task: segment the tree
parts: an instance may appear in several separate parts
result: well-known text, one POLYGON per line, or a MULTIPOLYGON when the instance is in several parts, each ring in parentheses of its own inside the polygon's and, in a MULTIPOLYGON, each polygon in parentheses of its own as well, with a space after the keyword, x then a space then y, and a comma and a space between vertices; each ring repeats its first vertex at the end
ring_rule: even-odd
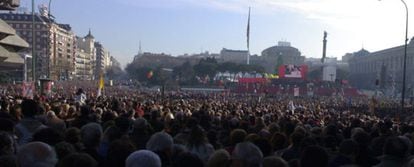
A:
POLYGON ((337 68, 339 69, 337 69, 337 73, 336 77, 337 79, 348 80, 349 76, 349 72, 342 69, 337 68))
POLYGON ((181 65, 174 68, 173 69, 173 76, 178 79, 179 82, 181 83, 188 84, 192 82, 194 80, 195 76, 195 72, 192 65, 191 65, 189 61, 186 61, 185 63, 181 65))
POLYGON ((5 72, 0 72, 0 83, 7 83, 12 81, 12 77, 9 73, 5 72))
POLYGON ((263 73, 265 72, 265 68, 263 66, 255 64, 251 65, 249 65, 248 68, 248 72, 253 73, 251 72, 259 73, 263 73))
POLYGON ((138 67, 134 66, 134 63, 132 63, 127 65, 126 69, 125 69, 129 77, 129 78, 138 80, 138 81, 143 82, 147 82, 150 80, 147 78, 147 74, 154 69, 147 67, 138 67))
POLYGON ((193 69, 194 69, 196 75, 200 77, 207 77, 214 78, 215 74, 216 76, 218 64, 215 58, 207 58, 205 59, 201 59, 198 64, 194 65, 193 69))
POLYGON ((283 65, 284 64, 282 55, 279 55, 277 59, 277 62, 275 68, 275 73, 278 74, 279 74, 279 67, 283 65))
POLYGON ((118 66, 112 66, 106 70, 106 76, 110 79, 119 80, 124 78, 125 76, 125 72, 118 66))

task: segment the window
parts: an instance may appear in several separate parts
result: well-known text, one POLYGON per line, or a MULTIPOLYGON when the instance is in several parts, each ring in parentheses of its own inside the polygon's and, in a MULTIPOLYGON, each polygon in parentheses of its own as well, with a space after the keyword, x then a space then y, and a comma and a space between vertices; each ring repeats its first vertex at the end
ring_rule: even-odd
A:
POLYGON ((58 57, 63 57, 62 53, 58 53, 58 57))

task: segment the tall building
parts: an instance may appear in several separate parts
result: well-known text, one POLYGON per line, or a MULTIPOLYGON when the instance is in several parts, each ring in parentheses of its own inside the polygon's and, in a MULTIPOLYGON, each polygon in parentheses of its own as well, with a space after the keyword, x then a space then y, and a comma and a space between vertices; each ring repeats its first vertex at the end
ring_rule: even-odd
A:
POLYGON ((49 45, 51 45, 50 51, 49 66, 49 73, 51 79, 60 80, 64 80, 73 79, 75 74, 76 54, 76 38, 74 34, 71 29, 70 25, 66 24, 51 24, 51 36, 49 45))
MULTIPOLYGON (((349 61, 350 75, 350 82, 355 86, 361 88, 372 89, 377 88, 375 84, 377 79, 379 79, 381 83, 381 87, 385 88, 389 88, 394 87, 397 91, 402 86, 402 82, 404 49, 404 45, 395 47, 374 52, 370 53, 364 50, 359 51, 354 53, 352 57, 349 61)), ((414 76, 409 72, 414 71, 414 36, 408 44, 407 53, 407 72, 406 76, 407 90, 414 88, 414 76)))
POLYGON ((9 12, 11 13, 0 13, 0 18, 4 20, 16 30, 17 34, 30 44, 29 48, 25 49, 20 52, 23 54, 30 54, 31 56, 32 47, 35 47, 36 72, 37 78, 48 78, 56 80, 65 80, 72 79, 75 63, 75 51, 76 47, 75 42, 76 41, 75 36, 68 24, 60 24, 47 17, 47 13, 44 12, 45 8, 41 8, 42 14, 36 13, 35 16, 35 24, 34 31, 35 41, 35 46, 32 46, 33 42, 32 33, 32 15, 27 13, 9 12))
POLYGON ((79 55, 78 62, 83 62, 87 64, 80 63, 77 67, 80 67, 76 69, 77 77, 79 79, 90 79, 92 80, 96 78, 95 68, 96 66, 96 56, 97 54, 95 46, 95 39, 90 30, 89 30, 88 34, 84 37, 77 37, 77 47, 79 52, 81 52, 79 55), (88 69, 86 73, 84 68, 88 69))
POLYGON ((105 73, 106 68, 108 64, 108 59, 110 59, 109 53, 100 42, 95 42, 94 47, 95 45, 96 51, 96 63, 95 72, 96 74, 105 73))
POLYGON ((77 49, 76 56, 75 72, 75 76, 77 80, 92 80, 93 78, 93 62, 91 54, 87 53, 83 50, 81 49, 77 49))

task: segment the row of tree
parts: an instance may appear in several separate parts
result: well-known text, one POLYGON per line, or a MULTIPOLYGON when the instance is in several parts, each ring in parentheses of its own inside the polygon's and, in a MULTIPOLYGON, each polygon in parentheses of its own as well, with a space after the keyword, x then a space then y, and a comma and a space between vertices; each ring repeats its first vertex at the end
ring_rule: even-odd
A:
POLYGON ((264 73, 265 71, 263 67, 258 65, 252 65, 240 64, 229 62, 220 63, 214 58, 205 58, 200 60, 197 64, 192 65, 189 61, 186 62, 181 65, 177 66, 172 69, 166 69, 162 67, 135 67, 131 64, 126 67, 126 71, 131 79, 135 79, 142 82, 152 85, 160 85, 164 83, 168 80, 172 80, 176 81, 181 85, 189 85, 200 84, 200 79, 209 78, 212 83, 212 79, 220 72, 227 72, 231 74, 244 73, 264 73), (152 73, 151 77, 148 75, 151 71, 152 73))

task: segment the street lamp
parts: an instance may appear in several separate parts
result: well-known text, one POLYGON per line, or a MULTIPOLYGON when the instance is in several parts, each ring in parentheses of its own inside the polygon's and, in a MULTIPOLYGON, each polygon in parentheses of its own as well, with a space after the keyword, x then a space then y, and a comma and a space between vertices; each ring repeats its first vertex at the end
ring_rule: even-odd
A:
POLYGON ((36 63, 35 46, 36 46, 35 43, 36 39, 35 41, 35 8, 35 4, 34 0, 32 0, 32 5, 31 3, 32 7, 32 75, 33 79, 32 77, 33 82, 36 82, 36 70, 35 72, 36 67, 36 63))
POLYGON ((23 74, 24 78, 24 82, 28 82, 27 73, 27 58, 32 58, 32 56, 26 54, 25 56, 24 54, 24 68, 23 72, 24 70, 24 76, 23 74))
MULTIPOLYGON (((404 50, 403 65, 403 80, 401 102, 401 106, 403 112, 404 110, 405 95, 406 79, 406 66, 407 52, 408 34, 408 15, 409 17, 408 8, 406 2, 403 0, 400 1, 403 3, 406 10, 406 29, 404 42, 405 42, 404 50)), ((380 1, 382 0, 378 0, 380 1)))

